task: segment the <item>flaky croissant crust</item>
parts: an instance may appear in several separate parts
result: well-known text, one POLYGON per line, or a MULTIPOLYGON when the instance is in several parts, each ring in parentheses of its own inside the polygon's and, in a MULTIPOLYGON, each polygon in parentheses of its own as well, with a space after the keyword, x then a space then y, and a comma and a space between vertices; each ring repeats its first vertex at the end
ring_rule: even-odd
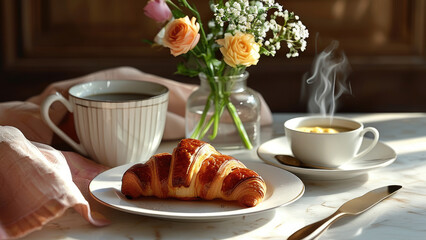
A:
POLYGON ((182 139, 174 150, 172 154, 166 153, 157 154, 153 156, 145 163, 135 164, 123 174, 121 191, 128 199, 133 199, 145 196, 155 196, 159 198, 176 198, 184 200, 199 199, 211 200, 218 198, 230 201, 238 201, 241 205, 249 207, 257 205, 264 199, 266 192, 266 185, 263 179, 255 172, 247 168, 244 164, 230 156, 221 154, 211 145, 203 141, 192 139, 182 139))

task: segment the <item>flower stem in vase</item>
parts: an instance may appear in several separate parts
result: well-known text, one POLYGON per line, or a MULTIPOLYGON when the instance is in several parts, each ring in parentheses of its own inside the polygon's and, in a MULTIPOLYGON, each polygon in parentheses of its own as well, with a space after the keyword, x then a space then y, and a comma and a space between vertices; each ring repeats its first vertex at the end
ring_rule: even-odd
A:
POLYGON ((218 133, 219 129, 219 125, 221 117, 226 109, 231 117, 240 136, 245 148, 252 149, 253 145, 250 140, 245 129, 243 124, 234 105, 230 100, 230 92, 226 90, 228 84, 225 78, 219 76, 217 81, 213 77, 209 76, 207 77, 211 90, 211 91, 204 107, 203 112, 199 121, 196 127, 190 137, 198 139, 203 139, 210 129, 213 128, 209 137, 210 141, 215 139, 218 133), (215 107, 210 119, 207 120, 207 116, 209 111, 211 107, 215 107), (214 106, 210 106, 213 101, 214 106))
POLYGON ((252 143, 251 143, 243 125, 240 118, 239 117, 235 107, 231 102, 228 102, 227 107, 228 110, 236 126, 240 136, 244 144, 247 149, 252 149, 253 147, 252 143))
MULTIPOLYGON (((206 134, 213 123, 213 122, 217 119, 212 117, 209 121, 201 134, 200 139, 204 138, 205 134, 206 134)), ((222 116, 224 109, 225 109, 224 106, 221 106, 221 107, 220 111, 219 116, 222 116)))
POLYGON ((200 133, 204 124, 207 114, 210 108, 210 106, 211 98, 213 97, 213 93, 210 93, 208 98, 206 102, 206 104, 204 108, 200 119, 194 131, 190 137, 191 138, 197 139, 201 139, 202 137, 205 133, 200 137, 200 133))

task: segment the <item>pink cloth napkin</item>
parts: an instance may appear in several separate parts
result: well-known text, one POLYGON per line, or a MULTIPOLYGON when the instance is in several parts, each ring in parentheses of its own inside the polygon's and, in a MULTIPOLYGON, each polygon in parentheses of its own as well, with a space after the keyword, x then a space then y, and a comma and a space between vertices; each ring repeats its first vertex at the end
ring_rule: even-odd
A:
MULTIPOLYGON (((24 102, 8 102, 0 103, 0 239, 21 237, 41 227, 49 221, 59 216, 68 208, 72 207, 78 212, 89 222, 99 227, 109 223, 101 214, 91 211, 88 201, 87 187, 90 181, 98 174, 107 168, 83 157, 75 152, 62 152, 54 149, 54 135, 50 128, 43 122, 40 116, 40 105, 48 95, 59 92, 67 98, 69 88, 77 83, 100 80, 117 79, 139 80, 156 82, 165 85, 170 90, 168 111, 163 139, 178 139, 184 137, 184 120, 186 99, 198 86, 181 83, 138 71, 137 69, 126 67, 122 67, 94 73, 74 79, 57 82, 50 85, 39 95, 33 97, 24 102)), ((77 141, 72 116, 61 103, 56 102, 51 107, 51 116, 54 123, 77 141)), ((260 96, 262 102, 261 125, 272 124, 272 115, 264 99, 260 96)))
POLYGON ((20 237, 40 228, 49 221, 63 214, 66 209, 72 207, 91 223, 97 226, 102 226, 110 223, 101 215, 91 211, 88 203, 73 180, 78 183, 87 180, 106 168, 86 160, 80 156, 70 156, 66 159, 62 153, 47 145, 27 140, 20 130, 14 127, 0 125, 0 239, 20 237), (71 172, 69 167, 80 165, 71 172), (67 164, 67 160, 73 164, 67 164), (78 169, 85 172, 80 173, 78 169))

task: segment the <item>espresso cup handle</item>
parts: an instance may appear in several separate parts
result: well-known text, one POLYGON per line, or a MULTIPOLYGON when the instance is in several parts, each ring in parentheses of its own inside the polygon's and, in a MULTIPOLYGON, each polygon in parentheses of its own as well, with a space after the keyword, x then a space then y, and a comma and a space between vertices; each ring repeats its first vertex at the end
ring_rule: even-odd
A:
POLYGON ((73 108, 72 104, 59 93, 57 92, 56 94, 48 96, 42 104, 41 107, 41 116, 42 118, 53 131, 54 132, 72 147, 80 153, 84 155, 88 155, 86 151, 81 144, 79 144, 72 139, 54 124, 52 120, 50 119, 49 114, 49 110, 51 105, 56 101, 58 101, 65 105, 69 112, 73 112, 73 108))
POLYGON ((379 139, 379 134, 378 130, 372 127, 366 127, 368 128, 364 128, 360 133, 360 137, 362 137, 368 132, 369 132, 373 133, 374 137, 373 141, 372 141, 368 147, 361 152, 355 155, 355 158, 357 158, 361 157, 365 155, 373 149, 377 143, 379 139))

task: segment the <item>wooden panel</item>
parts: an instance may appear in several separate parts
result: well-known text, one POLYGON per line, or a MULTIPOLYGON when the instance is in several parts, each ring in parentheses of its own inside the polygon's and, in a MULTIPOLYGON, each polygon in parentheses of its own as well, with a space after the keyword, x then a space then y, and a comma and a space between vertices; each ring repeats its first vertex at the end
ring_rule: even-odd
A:
MULTIPOLYGON (((142 43, 142 39, 152 39, 161 27, 143 15, 143 10, 144 1, 130 0, 93 0, 89 1, 81 0, 35 0, 31 1, 23 1, 21 8, 22 14, 22 32, 24 43, 24 55, 42 57, 46 55, 55 57, 86 56, 121 56, 125 57, 136 56, 164 56, 167 51, 158 51, 142 43)), ((379 0, 295 0, 286 2, 286 6, 300 15, 302 19, 309 29, 311 34, 308 51, 309 56, 314 55, 316 34, 320 35, 319 49, 323 48, 332 39, 340 41, 343 49, 349 54, 369 55, 386 54, 419 54, 422 50, 422 42, 418 40, 424 33, 420 30, 425 25, 421 21, 424 17, 424 5, 423 1, 379 0), (423 9, 421 13, 415 9, 423 9)), ((207 9, 206 1, 199 4, 200 9, 207 9)))
MULTIPOLYGON (((310 32, 307 51, 298 58, 288 60, 285 56, 285 49, 274 58, 263 57, 258 65, 249 69, 251 75, 249 85, 263 94, 273 111, 305 111, 305 103, 300 101, 301 80, 304 73, 309 71, 316 53, 322 51, 333 39, 340 42, 340 50, 347 55, 352 67, 350 78, 354 92, 354 97, 349 97, 341 104, 344 111, 377 111, 426 110, 426 98, 418 89, 425 89, 426 81, 425 33, 426 25, 426 3, 422 0, 287 0, 281 1, 287 9, 296 12, 307 26, 310 32)), ((146 1, 130 0, 1 0, 1 29, 2 41, 0 82, 3 86, 0 90, 0 101, 19 99, 23 99, 36 93, 50 82, 78 76, 102 69, 125 65, 135 67, 144 71, 181 81, 196 83, 199 80, 173 75, 178 58, 173 58, 166 49, 151 48, 142 39, 152 39, 161 27, 143 15, 143 8, 146 1), (26 89, 17 93, 16 89, 26 89)), ((203 16, 208 15, 207 1, 195 1, 199 9, 203 9, 203 16)))
POLYGON ((419 46, 412 41, 421 33, 410 31, 414 26, 420 16, 412 15, 413 9, 418 5, 422 5, 422 2, 406 1, 372 0, 356 0, 352 1, 338 0, 331 1, 298 1, 292 2, 296 10, 305 9, 302 7, 308 5, 311 7, 306 11, 302 11, 300 15, 304 20, 311 31, 311 45, 313 45, 314 35, 318 32, 324 39, 323 44, 327 44, 330 39, 339 40, 345 50, 348 54, 367 55, 387 54, 391 53, 395 54, 399 53, 410 54, 410 50, 419 51, 419 46))
POLYGON ((129 0, 124 1, 116 0, 103 1, 99 0, 86 1, 82 0, 63 1, 59 0, 30 1, 22 6, 23 26, 24 50, 24 54, 29 57, 105 57, 109 56, 140 57, 155 55, 157 52, 142 42, 144 38, 143 33, 154 37, 159 27, 152 23, 145 24, 143 14, 143 1, 129 0))

